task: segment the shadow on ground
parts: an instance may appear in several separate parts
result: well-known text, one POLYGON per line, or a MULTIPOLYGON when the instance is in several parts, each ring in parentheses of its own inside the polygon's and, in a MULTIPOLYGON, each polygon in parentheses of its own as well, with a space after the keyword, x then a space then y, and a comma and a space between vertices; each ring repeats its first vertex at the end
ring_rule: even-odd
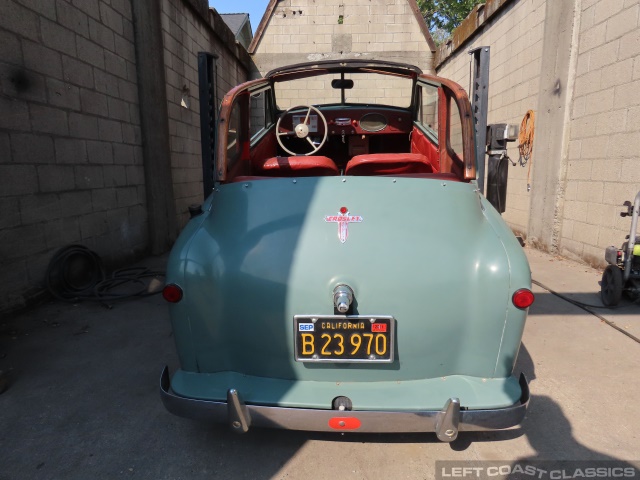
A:
MULTIPOLYGON (((0 438, 0 480, 37 478, 94 479, 111 478, 188 479, 219 477, 238 479, 266 479, 277 475, 307 441, 358 443, 436 444, 435 434, 387 435, 344 435, 255 429, 240 437, 224 428, 203 425, 170 415, 163 409, 158 392, 159 377, 165 361, 174 368, 178 365, 166 308, 161 298, 157 296, 115 304, 111 310, 94 303, 72 304, 49 303, 0 325, 0 369, 8 373, 10 389, 0 396, 0 424, 4 433, 0 438)), ((569 421, 553 398, 535 394, 535 367, 527 349, 522 345, 515 372, 523 371, 532 384, 532 399, 525 423, 521 428, 500 432, 464 433, 450 447, 455 452, 463 452, 475 443, 494 442, 499 446, 506 441, 504 458, 514 458, 508 452, 508 441, 524 436, 537 454, 517 461, 568 459, 605 460, 614 459, 589 449, 574 440, 569 421)))

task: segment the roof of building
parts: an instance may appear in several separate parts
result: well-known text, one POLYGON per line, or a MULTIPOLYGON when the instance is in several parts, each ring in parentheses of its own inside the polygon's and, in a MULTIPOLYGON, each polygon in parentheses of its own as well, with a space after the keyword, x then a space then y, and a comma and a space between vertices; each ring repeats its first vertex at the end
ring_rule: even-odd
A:
MULTIPOLYGON (((268 24, 270 19, 274 12, 277 4, 281 0, 269 0, 268 5, 257 29, 248 50, 250 54, 254 53, 261 40, 263 34, 268 24)), ((417 21, 421 31, 425 38, 432 52, 436 52, 436 46, 429 32, 429 30, 425 20, 421 13, 416 0, 407 0, 408 3, 417 21)))
POLYGON ((249 13, 228 13, 224 14, 219 14, 225 23, 231 30, 236 37, 240 32, 246 23, 249 22, 249 13))

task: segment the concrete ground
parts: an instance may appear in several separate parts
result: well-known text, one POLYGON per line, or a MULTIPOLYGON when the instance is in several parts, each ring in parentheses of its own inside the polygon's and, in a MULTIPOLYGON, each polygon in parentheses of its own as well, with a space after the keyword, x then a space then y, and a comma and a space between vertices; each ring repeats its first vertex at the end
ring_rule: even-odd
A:
MULTIPOLYGON (((415 479, 434 478, 436 460, 497 460, 508 463, 527 460, 622 460, 637 465, 640 458, 640 420, 636 414, 640 388, 640 345, 598 318, 535 285, 536 301, 530 312, 517 367, 530 378, 532 397, 526 420, 520 428, 501 432, 462 434, 452 445, 438 442, 434 434, 399 435, 325 434, 254 429, 242 437, 222 427, 213 427, 172 416, 163 409, 157 390, 162 365, 178 366, 165 305, 159 296, 118 303, 111 309, 92 303, 77 304, 48 303, 12 319, 0 321, 0 370, 8 371, 9 389, 0 396, 0 479, 199 479, 212 478, 249 479, 415 479)), ((559 258, 528 250, 534 278, 548 288, 587 303, 598 304, 600 271, 559 258)), ((605 319, 640 337, 640 305, 629 305, 614 311, 603 310, 605 319)), ((161 264, 162 259, 149 258, 147 264, 161 264)))

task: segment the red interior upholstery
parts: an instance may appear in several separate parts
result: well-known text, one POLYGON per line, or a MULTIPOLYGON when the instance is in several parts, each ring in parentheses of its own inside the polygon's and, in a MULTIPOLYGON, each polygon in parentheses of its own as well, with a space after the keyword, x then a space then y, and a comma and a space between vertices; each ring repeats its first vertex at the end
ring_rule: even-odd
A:
POLYGON ((438 147, 429 140, 421 130, 414 126, 411 135, 411 153, 420 153, 426 156, 429 162, 432 166, 434 172, 440 172, 439 152, 438 147))
POLYGON ((388 175, 401 174, 424 173, 432 173, 433 169, 428 159, 425 155, 417 153, 387 153, 383 154, 372 154, 355 156, 348 162, 345 173, 347 175, 388 175))
POLYGON ((277 143, 275 135, 273 132, 269 132, 260 139, 257 144, 252 146, 250 155, 251 157, 251 163, 252 167, 256 166, 259 168, 260 164, 266 159, 273 157, 277 155, 277 143))
POLYGON ((259 167, 255 173, 267 176, 297 176, 301 177, 316 176, 330 176, 339 174, 339 170, 335 164, 330 158, 323 156, 298 156, 284 157, 276 156, 268 159, 259 167))

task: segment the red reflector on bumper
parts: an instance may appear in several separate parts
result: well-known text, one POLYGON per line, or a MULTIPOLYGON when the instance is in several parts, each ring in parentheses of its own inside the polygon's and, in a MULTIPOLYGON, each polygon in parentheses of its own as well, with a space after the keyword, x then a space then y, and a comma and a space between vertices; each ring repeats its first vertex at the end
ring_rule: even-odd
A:
POLYGON ((334 417, 329 420, 329 426, 334 429, 339 430, 354 430, 360 428, 361 424, 360 420, 358 418, 350 417, 334 417))

